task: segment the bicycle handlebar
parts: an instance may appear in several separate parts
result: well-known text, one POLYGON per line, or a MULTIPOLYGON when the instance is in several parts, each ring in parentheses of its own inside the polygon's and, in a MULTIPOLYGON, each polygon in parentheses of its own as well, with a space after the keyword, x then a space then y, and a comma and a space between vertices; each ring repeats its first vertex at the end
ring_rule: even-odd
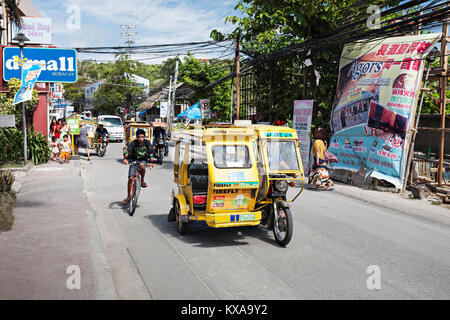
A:
MULTIPOLYGON (((129 161, 129 165, 140 165, 142 161, 137 160, 135 161, 129 161)), ((147 165, 152 164, 151 161, 147 163, 147 165)))

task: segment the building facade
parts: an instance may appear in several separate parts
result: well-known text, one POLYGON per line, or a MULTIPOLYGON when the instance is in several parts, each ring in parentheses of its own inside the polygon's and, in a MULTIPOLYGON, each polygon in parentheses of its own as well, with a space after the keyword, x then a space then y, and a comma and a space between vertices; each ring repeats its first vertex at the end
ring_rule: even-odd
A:
MULTIPOLYGON (((39 95, 36 108, 31 115, 28 115, 27 120, 27 126, 33 125, 35 130, 45 135, 48 135, 49 129, 49 101, 50 83, 41 83, 37 82, 35 88, 39 95)), ((14 36, 14 32, 15 28, 10 18, 9 11, 4 0, 0 0, 1 6, 1 22, 2 32, 0 38, 1 43, 0 60, 3 61, 3 48, 7 46, 16 46, 11 40, 14 36)), ((19 14, 23 17, 38 18, 43 18, 43 16, 30 0, 21 0, 18 5, 19 14)), ((3 62, 0 66, 0 93, 9 93, 6 81, 3 80, 3 62)), ((44 47, 38 44, 28 45, 28 46, 39 47, 44 47)))

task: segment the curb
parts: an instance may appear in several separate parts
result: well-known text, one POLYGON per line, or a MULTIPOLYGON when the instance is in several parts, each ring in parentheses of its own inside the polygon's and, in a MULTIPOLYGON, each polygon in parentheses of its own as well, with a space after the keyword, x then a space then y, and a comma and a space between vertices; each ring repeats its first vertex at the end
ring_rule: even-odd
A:
MULTIPOLYGON (((434 223, 441 223, 450 226, 450 215, 445 215, 438 212, 434 214, 427 212, 427 214, 422 214, 419 212, 412 210, 408 210, 408 208, 402 208, 398 206, 392 206, 392 201, 386 201, 370 198, 365 198, 350 191, 337 190, 336 186, 333 192, 354 200, 379 207, 389 211, 398 213, 403 215, 407 215, 419 219, 434 223)), ((400 195, 405 195, 408 193, 392 193, 392 195, 406 201, 411 201, 412 205, 414 201, 418 201, 425 204, 427 206, 432 206, 424 200, 420 200, 406 199, 400 195)), ((372 190, 381 193, 386 193, 382 191, 372 190)), ((442 209, 446 209, 444 206, 442 209)))
POLYGON ((22 184, 20 182, 14 181, 14 182, 11 187, 11 190, 16 193, 19 193, 22 187, 22 184))
POLYGON ((28 162, 26 166, 22 167, 16 167, 4 168, 0 168, 0 171, 4 171, 9 170, 12 172, 27 172, 31 170, 35 165, 33 163, 29 162, 28 162))

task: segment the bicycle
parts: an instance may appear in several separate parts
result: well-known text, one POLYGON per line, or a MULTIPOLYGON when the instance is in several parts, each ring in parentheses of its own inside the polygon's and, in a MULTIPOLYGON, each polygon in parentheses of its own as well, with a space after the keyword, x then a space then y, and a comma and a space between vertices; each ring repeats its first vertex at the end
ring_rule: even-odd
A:
MULTIPOLYGON (((135 165, 136 167, 136 171, 131 187, 131 191, 130 193, 131 197, 128 206, 128 214, 133 217, 136 207, 137 207, 137 203, 140 193, 141 188, 141 184, 140 161, 134 161, 129 164, 131 165, 135 165)), ((149 166, 150 170, 153 167, 149 166)))

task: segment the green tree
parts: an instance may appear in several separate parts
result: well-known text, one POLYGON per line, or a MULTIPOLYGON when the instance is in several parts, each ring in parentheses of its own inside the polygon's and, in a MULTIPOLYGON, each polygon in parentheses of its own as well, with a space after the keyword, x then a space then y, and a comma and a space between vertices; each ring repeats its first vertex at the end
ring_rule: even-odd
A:
POLYGON ((218 119, 224 121, 229 120, 230 104, 230 81, 225 81, 210 89, 206 90, 205 87, 209 84, 226 76, 230 71, 227 67, 228 61, 214 59, 202 61, 189 54, 180 65, 180 80, 194 90, 190 97, 190 102, 194 103, 202 99, 209 99, 211 111, 216 113, 218 119))
MULTIPOLYGON (((440 107, 439 103, 440 95, 440 84, 438 80, 432 80, 427 83, 427 88, 431 89, 431 91, 424 94, 424 98, 421 113, 424 114, 440 114, 440 107)), ((439 68, 440 64, 440 58, 436 58, 431 65, 432 68, 439 68)), ((447 91, 446 93, 447 101, 450 101, 450 80, 447 84, 447 91)), ((450 104, 447 103, 446 108, 446 113, 449 114, 450 112, 450 104)), ((446 57, 449 61, 450 63, 450 58, 446 57)), ((420 98, 419 101, 420 104, 420 98)))
POLYGON ((121 55, 115 62, 112 70, 108 71, 104 84, 100 88, 94 95, 94 99, 93 103, 97 112, 103 112, 112 114, 116 114, 118 107, 128 107, 130 110, 145 99, 144 90, 137 82, 132 79, 132 75, 136 73, 137 65, 135 61, 131 60, 125 55, 121 55))
POLYGON ((73 105, 76 111, 81 111, 84 106, 85 102, 85 87, 88 83, 88 79, 84 76, 78 76, 77 82, 73 83, 68 83, 64 84, 64 99, 73 101, 73 105))
POLYGON ((226 21, 233 23, 236 27, 230 35, 224 35, 214 30, 211 34, 212 38, 216 40, 233 39, 241 41, 241 51, 247 54, 255 62, 251 70, 255 83, 253 87, 257 94, 258 100, 255 104, 258 113, 262 115, 264 120, 289 120, 292 116, 293 99, 314 99, 313 124, 320 124, 328 123, 336 86, 340 55, 342 50, 342 46, 330 43, 327 47, 318 47, 316 39, 321 39, 322 45, 326 38, 339 32, 353 30, 356 26, 346 29, 345 25, 363 18, 364 22, 357 26, 363 28, 358 32, 367 31, 364 19, 368 17, 367 11, 368 5, 378 5, 382 8, 397 5, 400 1, 379 0, 368 2, 364 2, 357 0, 329 0, 325 1, 313 0, 309 1, 297 0, 240 0, 235 8, 242 14, 228 17, 226 21), (310 53, 299 50, 295 57, 283 59, 283 48, 285 53, 290 53, 290 46, 307 43, 310 53), (308 66, 304 63, 308 58, 312 65, 308 66), (321 77, 317 86, 318 79, 317 71, 321 77), (278 56, 270 55, 278 51, 278 56))

